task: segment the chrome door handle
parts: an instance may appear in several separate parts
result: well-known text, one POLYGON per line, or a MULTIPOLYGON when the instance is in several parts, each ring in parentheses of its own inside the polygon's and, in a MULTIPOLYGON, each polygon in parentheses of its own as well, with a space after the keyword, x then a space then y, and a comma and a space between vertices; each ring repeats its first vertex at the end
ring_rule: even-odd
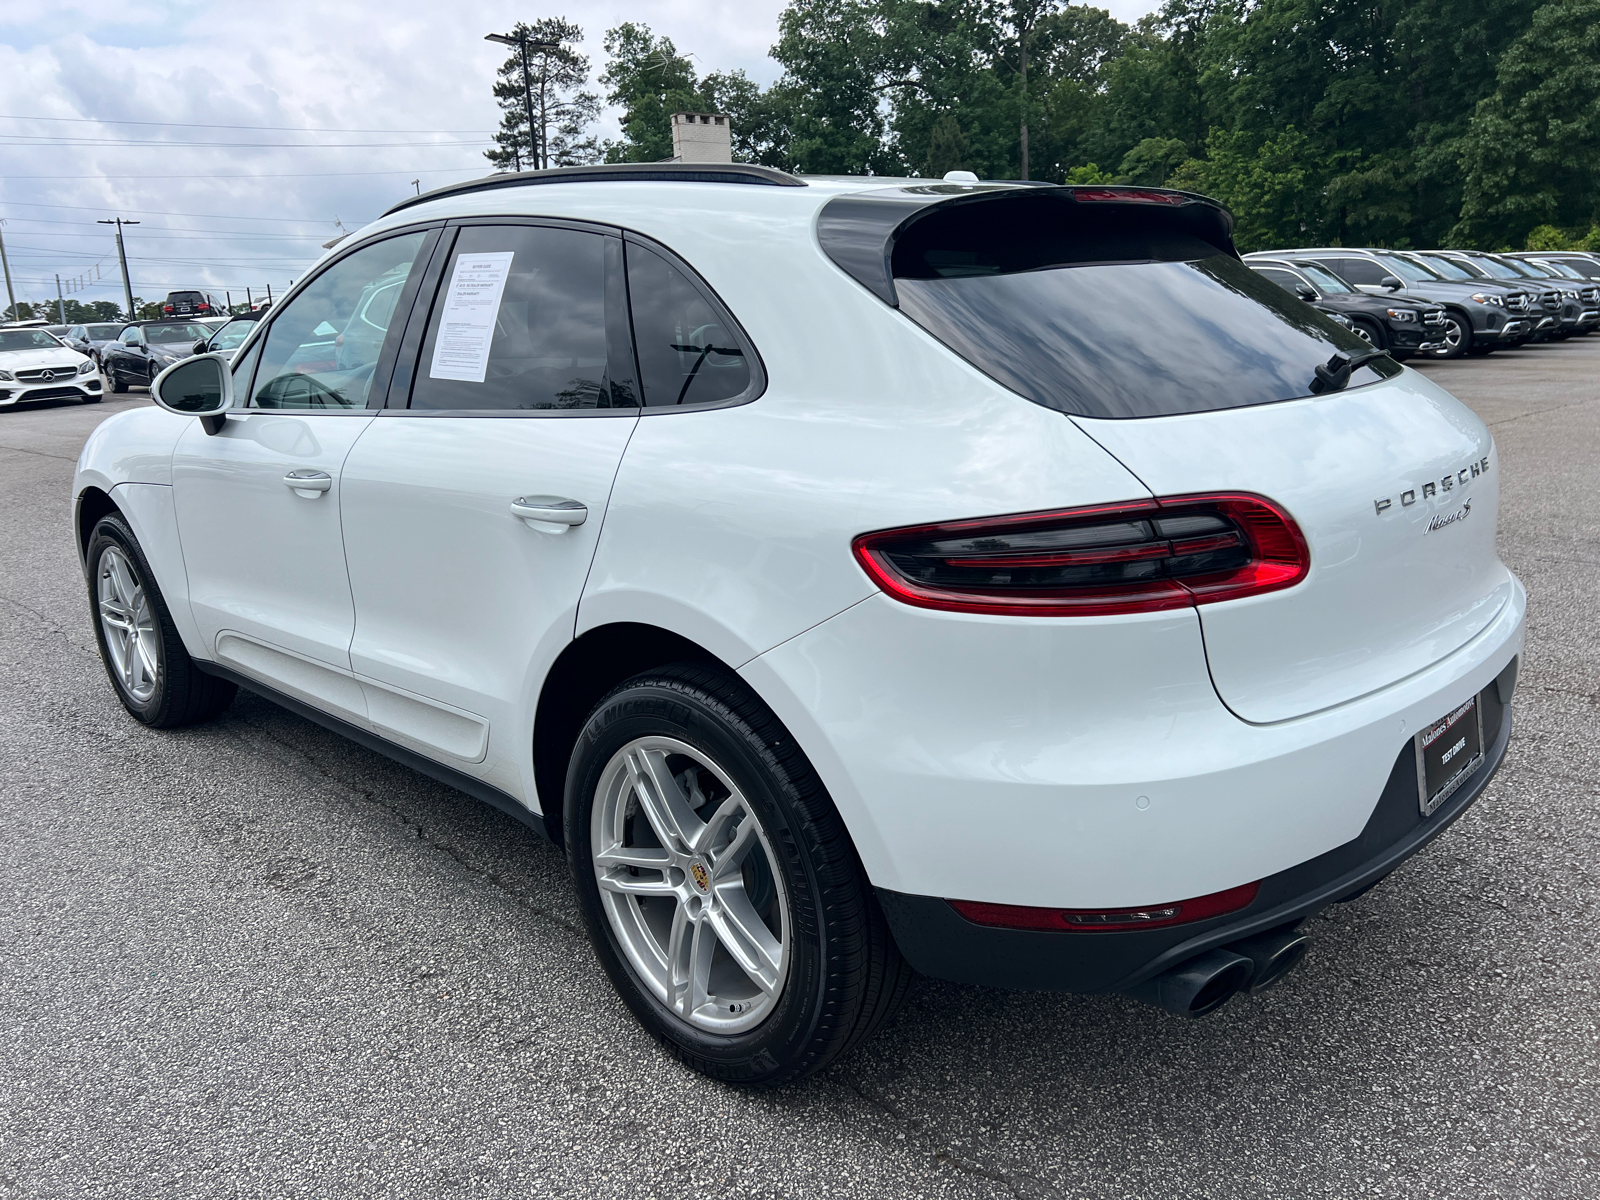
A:
POLYGON ((513 500, 510 506, 512 515, 546 532, 563 532, 568 528, 583 524, 587 517, 587 507, 575 500, 551 496, 524 496, 513 500))
POLYGON ((314 498, 330 490, 332 486, 332 478, 327 472, 312 470, 297 470, 285 475, 283 482, 298 495, 308 498, 314 498))

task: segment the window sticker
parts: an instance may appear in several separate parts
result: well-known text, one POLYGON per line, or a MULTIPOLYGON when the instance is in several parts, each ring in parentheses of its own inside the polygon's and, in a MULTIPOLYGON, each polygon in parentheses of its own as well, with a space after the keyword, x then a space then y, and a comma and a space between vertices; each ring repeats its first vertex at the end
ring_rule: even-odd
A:
POLYGON ((430 378, 482 383, 485 379, 497 314, 514 257, 514 251, 459 255, 455 265, 441 317, 429 374, 430 378))

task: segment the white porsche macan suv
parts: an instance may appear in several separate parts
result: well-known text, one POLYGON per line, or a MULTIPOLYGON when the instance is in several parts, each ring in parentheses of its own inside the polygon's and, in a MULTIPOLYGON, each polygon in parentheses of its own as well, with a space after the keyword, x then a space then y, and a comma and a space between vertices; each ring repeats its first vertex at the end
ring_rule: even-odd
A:
POLYGON ((239 684, 493 804, 563 845, 596 952, 625 1003, 685 1063, 726 1080, 776 1084, 822 1067, 893 1013, 914 973, 1004 987, 1130 993, 1191 1017, 1278 980, 1305 951, 1304 918, 1366 889, 1444 829, 1479 795, 1505 754, 1526 594, 1495 554, 1499 466, 1491 435, 1467 407, 1242 265, 1226 211, 1202 197, 1157 189, 794 177, 759 167, 655 164, 502 175, 408 199, 332 253, 258 325, 236 355, 189 358, 155 381, 157 403, 100 424, 75 473, 76 523, 101 650, 120 699, 146 725, 172 727, 219 714, 239 684))

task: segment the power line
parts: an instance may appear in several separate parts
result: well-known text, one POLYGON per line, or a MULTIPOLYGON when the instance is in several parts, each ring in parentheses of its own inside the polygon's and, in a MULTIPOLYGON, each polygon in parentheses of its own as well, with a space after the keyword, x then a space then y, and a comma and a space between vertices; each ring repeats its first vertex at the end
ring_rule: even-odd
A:
MULTIPOLYGON (((151 216, 157 215, 197 219, 217 219, 326 224, 326 222, 311 218, 292 218, 249 216, 238 214, 199 214, 171 212, 156 210, 123 210, 151 216)), ((3 201, 8 207, 38 207, 68 211, 102 211, 104 206, 80 206, 37 202, 3 201)), ((20 220, 33 220, 28 218, 16 218, 20 220)), ((91 225, 97 222, 84 222, 91 225)))
POLYGON ((68 123, 83 123, 113 125, 134 125, 173 128, 192 128, 286 132, 379 133, 402 134, 479 134, 486 137, 495 132, 478 129, 433 130, 429 129, 387 129, 312 127, 161 122, 97 118, 72 118, 0 114, 0 119, 68 123))
MULTIPOLYGON (((6 180, 104 180, 121 179, 144 180, 200 180, 207 181, 288 178, 332 178, 415 174, 419 169, 414 167, 402 170, 351 172, 297 173, 270 173, 246 175, 186 174, 176 175, 135 175, 113 174, 78 175, 7 175, 6 180)), ((427 168, 424 173, 449 173, 461 171, 481 171, 485 163, 451 168, 427 168)))
POLYGON ((53 135, 31 135, 0 133, 0 144, 17 148, 76 147, 113 147, 135 145, 154 145, 170 148, 292 148, 297 149, 404 148, 478 145, 487 139, 415 142, 313 143, 220 142, 176 141, 165 139, 100 138, 72 138, 53 135))

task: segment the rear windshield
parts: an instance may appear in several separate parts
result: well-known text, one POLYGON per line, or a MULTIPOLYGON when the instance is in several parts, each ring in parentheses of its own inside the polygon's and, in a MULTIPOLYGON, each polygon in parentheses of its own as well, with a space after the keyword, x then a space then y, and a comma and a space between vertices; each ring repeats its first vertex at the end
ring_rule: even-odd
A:
MULTIPOLYGON (((1044 201, 1033 206, 1012 205, 998 221, 981 204, 948 206, 914 222, 896 242, 892 263, 901 310, 977 367, 1033 402, 1075 415, 1105 418, 1137 418, 1245 407, 1312 395, 1317 365, 1370 349, 1369 344, 1247 267, 1233 255, 1185 230, 1173 214, 1128 204, 1091 205, 1044 201)), ((1400 370, 1388 359, 1377 359, 1352 373, 1350 387, 1373 383, 1400 370)))
POLYGON ((175 303, 180 302, 188 303, 193 302, 200 302, 203 298, 202 293, 196 291, 172 292, 168 298, 169 302, 175 303))

